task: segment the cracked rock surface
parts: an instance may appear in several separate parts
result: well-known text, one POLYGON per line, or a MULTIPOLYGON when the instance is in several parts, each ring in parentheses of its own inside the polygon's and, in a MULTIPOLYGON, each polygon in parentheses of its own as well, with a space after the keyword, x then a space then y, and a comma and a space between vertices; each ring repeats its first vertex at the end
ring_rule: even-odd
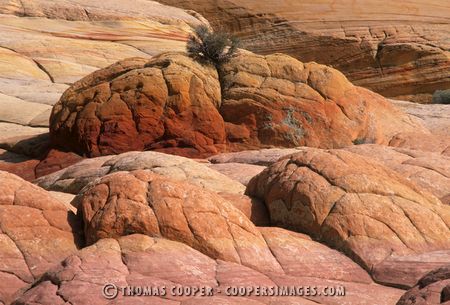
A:
POLYGON ((121 1, 117 0, 0 0, 0 305, 128 305, 145 304, 184 305, 237 304, 260 305, 389 305, 450 304, 450 175, 449 118, 447 105, 421 105, 389 100, 358 85, 393 98, 428 102, 431 91, 449 87, 449 6, 441 0, 387 2, 382 13, 376 0, 358 1, 308 1, 160 0, 180 7, 196 9, 210 19, 212 25, 230 29, 260 55, 243 50, 220 69, 200 64, 181 53, 193 26, 210 23, 198 13, 146 0, 121 1), (139 286, 208 286, 218 289, 212 298, 170 296, 103 298, 101 290, 106 283, 139 286), (228 297, 223 291, 229 286, 290 286, 345 287, 346 296, 326 297, 322 295, 228 297), (31 184, 5 170, 37 184, 31 184))
POLYGON ((155 152, 146 151, 148 152, 130 152, 121 154, 114 156, 108 156, 86 159, 59 171, 37 179, 34 183, 47 190, 77 194, 89 183, 108 174, 121 171, 148 170, 157 174, 176 180, 186 181, 212 191, 237 194, 241 194, 245 191, 245 186, 210 168, 206 165, 187 158, 155 152))
POLYGON ((87 244, 91 244, 102 238, 121 236, 134 233, 140 233, 152 236, 160 236, 185 243, 210 257, 243 264, 258 270, 268 270, 275 272, 282 270, 271 254, 264 240, 261 235, 247 217, 227 201, 217 194, 189 184, 160 177, 150 172, 142 171, 135 171, 128 173, 120 172, 103 177, 87 187, 76 197, 79 207, 79 213, 83 219, 87 244))
POLYGON ((281 54, 273 54, 265 56, 257 55, 250 52, 243 52, 238 56, 232 58, 229 63, 225 64, 220 72, 222 77, 223 101, 220 111, 226 123, 227 135, 231 146, 259 149, 268 146, 288 147, 307 146, 326 148, 337 148, 358 143, 366 143, 387 144, 394 135, 401 132, 429 133, 419 120, 403 113, 381 96, 363 88, 355 86, 340 72, 332 68, 314 63, 303 63, 287 55, 281 54))
POLYGON ((46 271, 77 250, 77 247, 82 246, 82 241, 81 225, 72 212, 62 203, 55 199, 44 190, 14 175, 0 171, 0 300, 0 304, 9 304, 18 290, 25 288, 46 271))
POLYGON ((445 204, 450 204, 450 157, 436 153, 410 149, 381 146, 367 144, 369 145, 358 145, 345 148, 346 150, 372 159, 378 161, 424 189, 430 192, 441 200, 445 204))
POLYGON ((404 294, 397 303, 397 305, 422 305, 443 304, 445 305, 450 304, 450 265, 445 265, 430 272, 424 276, 418 281, 417 285, 404 294))
MULTIPOLYGON (((15 162, 11 162, 12 156, 8 153, 0 152, 0 170, 10 171, 28 180, 34 179, 39 171, 36 167, 45 156, 26 151, 17 152, 16 144, 27 141, 35 141, 48 132, 49 120, 52 107, 71 84, 89 74, 123 59, 137 56, 148 59, 163 51, 183 51, 192 26, 209 23, 198 14, 158 3, 154 1, 134 0, 133 5, 119 0, 94 1, 80 0, 0 0, 0 148, 18 154, 15 162)), ((44 139, 43 144, 48 145, 48 139, 44 139)))
POLYGON ((401 296, 402 290, 380 286, 372 283, 365 272, 344 256, 295 233, 291 234, 278 229, 273 232, 268 227, 263 233, 271 248, 279 255, 286 272, 280 273, 261 272, 239 264, 218 259, 213 259, 197 251, 182 243, 160 238, 137 234, 130 235, 114 239, 103 239, 65 259, 61 265, 50 270, 40 279, 39 283, 21 295, 14 305, 23 304, 57 305, 69 303, 74 304, 132 304, 168 304, 172 305, 201 304, 244 304, 248 305, 269 304, 305 305, 320 304, 369 304, 375 297, 381 305, 393 304, 401 296), (224 295, 226 287, 235 285, 244 286, 266 286, 285 285, 286 281, 294 282, 298 285, 315 285, 320 289, 326 286, 335 286, 344 285, 349 293, 344 297, 295 297, 291 296, 271 297, 228 297, 224 295), (167 286, 167 296, 139 297, 123 297, 119 294, 118 298, 112 301, 104 299, 100 293, 104 283, 112 283, 120 287, 126 285, 167 286), (297 263, 298 254, 307 257, 315 263, 328 265, 325 259, 333 259, 347 264, 340 279, 334 279, 330 272, 322 273, 306 272, 310 275, 305 277, 295 275, 305 266, 297 263), (212 297, 175 297, 170 295, 170 288, 176 285, 193 286, 206 286, 221 290, 212 297), (302 251, 289 255, 289 249, 302 244, 302 251))
POLYGON ((387 144, 392 137, 400 132, 429 133, 418 118, 405 114, 379 95, 350 83, 343 74, 332 68, 314 63, 303 63, 287 55, 277 54, 261 56, 243 50, 217 71, 213 66, 202 65, 181 53, 164 53, 149 60, 138 58, 127 59, 87 76, 70 87, 53 108, 50 120, 50 134, 52 145, 92 157, 134 150, 152 150, 192 157, 206 157, 220 152, 278 146, 284 147, 309 146, 327 148, 337 148, 357 143, 387 144))
POLYGON ((62 93, 74 82, 99 68, 103 68, 125 58, 138 56, 148 58, 164 50, 184 50, 186 41, 192 26, 207 22, 202 18, 198 19, 182 9, 166 6, 152 1, 136 0, 131 6, 124 2, 112 0, 97 2, 82 0, 64 0, 60 1, 42 0, 0 0, 0 59, 2 63, 0 70, 0 121, 34 127, 47 126, 51 108, 59 99, 62 93))
MULTIPOLYGON (((263 200, 268 208, 272 224, 307 234, 333 247, 343 251, 367 270, 376 269, 378 264, 392 258, 442 250, 446 251, 450 250, 450 207, 423 189, 407 180, 400 175, 379 163, 350 152, 339 150, 323 150, 306 147, 303 151, 286 157, 275 163, 250 181, 246 194, 263 200)), ((395 285, 410 285, 411 280, 406 281, 400 277, 389 281, 395 285)))
POLYGON ((121 153, 134 150, 154 150, 194 157, 217 153, 225 143, 224 123, 218 111, 221 103, 220 87, 216 70, 211 66, 202 65, 181 53, 165 53, 148 60, 137 58, 128 59, 96 72, 82 79, 69 88, 54 107, 50 119, 51 144, 91 157, 121 153))
MULTIPOLYGON (((429 151, 409 149, 400 147, 393 147, 370 144, 363 144, 361 145, 354 145, 341 149, 343 150, 355 153, 383 164, 419 186, 427 190, 440 199, 443 203, 448 204, 450 199, 450 159, 445 155, 429 151)), ((212 164, 210 167, 222 171, 225 175, 232 168, 240 168, 234 164, 252 165, 251 170, 245 172, 236 170, 233 175, 247 181, 255 176, 262 167, 271 165, 281 158, 309 149, 305 147, 298 147, 293 149, 283 148, 277 148, 225 153, 213 156, 208 159, 212 164)))

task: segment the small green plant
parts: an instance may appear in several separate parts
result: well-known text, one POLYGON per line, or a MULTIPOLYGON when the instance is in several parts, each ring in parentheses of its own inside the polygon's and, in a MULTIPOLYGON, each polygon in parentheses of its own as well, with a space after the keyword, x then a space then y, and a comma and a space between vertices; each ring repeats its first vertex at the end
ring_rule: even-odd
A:
POLYGON ((365 144, 365 139, 361 138, 358 138, 352 141, 354 145, 360 145, 365 144))
POLYGON ((448 90, 436 90, 433 95, 432 98, 432 103, 435 104, 450 104, 450 89, 446 89, 448 90))
POLYGON ((200 25, 194 29, 194 34, 190 35, 187 45, 187 52, 189 56, 203 63, 210 63, 217 67, 230 60, 236 53, 239 45, 239 41, 236 37, 232 37, 225 33, 218 33, 212 32, 206 25, 200 25))

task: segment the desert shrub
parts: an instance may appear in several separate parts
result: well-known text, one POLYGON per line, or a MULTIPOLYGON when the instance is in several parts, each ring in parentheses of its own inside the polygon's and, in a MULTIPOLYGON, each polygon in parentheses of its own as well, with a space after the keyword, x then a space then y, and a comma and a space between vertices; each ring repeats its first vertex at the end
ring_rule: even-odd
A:
POLYGON ((448 90, 436 90, 433 95, 432 99, 432 103, 435 104, 450 104, 450 89, 446 89, 448 90))
POLYGON ((361 138, 358 138, 354 140, 351 142, 355 145, 360 145, 365 144, 365 139, 361 138))
POLYGON ((218 33, 211 31, 207 26, 201 25, 194 29, 194 34, 190 35, 187 45, 187 52, 189 56, 203 63, 210 63, 218 67, 232 58, 236 53, 238 48, 239 42, 236 37, 232 37, 225 33, 218 33))

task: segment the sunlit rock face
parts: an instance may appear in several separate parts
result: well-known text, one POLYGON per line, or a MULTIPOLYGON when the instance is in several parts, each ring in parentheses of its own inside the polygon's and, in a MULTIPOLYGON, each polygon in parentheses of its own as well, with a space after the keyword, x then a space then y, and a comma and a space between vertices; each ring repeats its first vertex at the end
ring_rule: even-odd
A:
POLYGON ((376 0, 360 1, 316 1, 312 0, 302 1, 291 0, 283 1, 234 1, 230 0, 212 1, 208 0, 192 1, 161 0, 162 3, 196 10, 205 16, 217 30, 222 29, 233 32, 241 38, 246 48, 257 53, 266 54, 281 52, 291 55, 305 62, 310 61, 331 65, 343 72, 356 84, 368 88, 385 96, 395 97, 401 96, 423 101, 430 101, 432 93, 437 89, 446 89, 450 87, 450 58, 449 25, 450 5, 447 1, 433 0, 382 2, 376 0))
POLYGON ((72 85, 53 108, 50 120, 50 136, 52 145, 90 157, 121 153, 133 150, 153 150, 190 157, 202 158, 226 151, 235 151, 265 147, 287 147, 308 146, 328 148, 337 148, 358 143, 387 144, 393 136, 400 132, 416 132, 429 133, 422 123, 392 106, 388 100, 373 92, 354 85, 338 70, 315 63, 303 63, 290 56, 279 53, 265 56, 258 55, 241 49, 238 54, 217 70, 211 65, 203 65, 182 53, 176 52, 163 53, 149 60, 137 57, 123 60, 89 75, 72 85))
POLYGON ((137 56, 148 59, 164 51, 184 51, 186 41, 192 26, 208 22, 197 14, 192 15, 182 9, 166 6, 153 1, 137 0, 131 5, 127 2, 112 0, 103 1, 69 0, 54 1, 50 0, 0 0, 0 148, 9 152, 0 151, 0 169, 13 172, 28 180, 32 179, 68 165, 76 157, 59 155, 60 163, 52 161, 41 164, 47 148, 49 119, 52 107, 72 83, 89 74, 123 59, 137 56))

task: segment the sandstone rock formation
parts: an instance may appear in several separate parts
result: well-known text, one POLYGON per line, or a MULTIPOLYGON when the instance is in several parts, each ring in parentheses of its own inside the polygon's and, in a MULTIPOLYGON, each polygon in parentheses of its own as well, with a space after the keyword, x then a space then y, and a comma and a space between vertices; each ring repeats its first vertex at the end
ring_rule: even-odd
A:
POLYGON ((241 38, 245 48, 260 54, 268 54, 279 52, 288 54, 304 62, 313 61, 323 64, 331 65, 345 74, 354 84, 368 88, 385 96, 415 98, 431 100, 431 94, 437 89, 446 89, 450 87, 450 46, 448 41, 450 4, 439 0, 428 0, 384 2, 382 6, 378 0, 356 1, 344 0, 339 2, 328 0, 319 2, 312 0, 301 1, 289 0, 280 2, 246 0, 242 1, 226 0, 213 1, 209 0, 187 1, 161 0, 162 3, 195 10, 207 18, 216 29, 231 32, 241 38))
POLYGON ((393 104, 401 109, 405 112, 422 120, 426 128, 436 135, 443 136, 450 136, 450 106, 442 104, 426 104, 426 105, 402 101, 390 100, 393 104))
POLYGON ((398 304, 450 303, 449 263, 450 259, 450 137, 448 107, 441 105, 422 106, 404 102, 393 102, 355 85, 362 85, 389 96, 408 96, 426 99, 433 90, 449 85, 448 4, 420 1, 385 5, 391 9, 389 16, 375 8, 375 0, 368 0, 364 5, 374 11, 362 12, 360 3, 345 0, 340 3, 304 1, 267 2, 223 0, 178 1, 172 5, 194 8, 211 18, 213 26, 224 25, 240 36, 249 48, 266 56, 243 51, 220 69, 198 63, 181 52, 193 25, 210 23, 199 14, 145 0, 122 1, 116 0, 0 0, 0 305, 135 304, 192 305, 227 304, 269 305, 364 304, 393 305, 410 288, 398 304), (189 286, 207 285, 214 289, 214 297, 174 296, 128 297, 106 300, 100 291, 107 282, 118 285, 189 286), (345 287, 346 296, 328 297, 321 295, 228 297, 223 291, 228 286, 288 286, 345 287), (315 63, 303 63, 293 57, 327 63, 344 72, 315 63), (321 11, 297 22, 299 9, 309 12, 321 11), (1 170, 6 170, 38 184, 34 185, 1 170), (295 57, 275 53, 278 49, 295 57), (194 157, 195 161, 172 154, 194 157))
MULTIPOLYGON (((377 161, 395 171, 404 177, 430 192, 440 199, 443 203, 450 204, 450 160, 447 156, 435 153, 424 151, 370 144, 364 144, 360 145, 353 145, 342 149, 377 161)), ((298 147, 293 149, 283 148, 264 149, 229 153, 224 153, 210 157, 208 160, 213 164, 209 166, 227 175, 241 179, 245 182, 255 176, 261 170, 263 166, 269 166, 276 162, 283 157, 309 149, 305 147, 298 147), (245 171, 240 171, 239 163, 242 166, 254 166, 245 171), (231 172, 233 168, 235 171, 231 172)))
POLYGON ((140 58, 127 59, 90 75, 76 83, 67 90, 52 111, 50 131, 52 145, 88 156, 95 156, 119 153, 131 150, 153 150, 193 157, 204 157, 223 151, 277 146, 294 147, 302 145, 327 148, 343 147, 355 143, 387 143, 398 132, 416 132, 429 133, 419 120, 404 114, 379 95, 362 88, 354 86, 337 70, 313 63, 304 64, 286 55, 276 54, 264 57, 242 50, 240 55, 235 57, 217 72, 212 66, 202 65, 180 53, 164 53, 148 61, 140 58))
POLYGON ((445 266, 432 271, 420 279, 416 286, 403 295, 396 305, 415 305, 450 304, 450 265, 445 266))
POLYGON ((424 189, 430 192, 437 197, 440 198, 443 203, 450 204, 450 157, 434 153, 407 149, 367 144, 369 145, 356 145, 344 149, 346 150, 378 161, 424 189))
POLYGON ((220 87, 216 70, 211 67, 203 66, 181 53, 167 53, 153 58, 149 61, 137 58, 121 61, 103 70, 99 70, 76 83, 65 92, 58 103, 54 106, 50 120, 51 141, 53 145, 69 149, 91 157, 95 156, 120 153, 132 150, 157 150, 191 156, 209 155, 218 151, 217 146, 225 145, 225 135, 223 121, 218 111, 221 103, 220 87))
MULTIPOLYGON (((205 22, 180 9, 142 0, 137 0, 131 5, 118 1, 111 0, 99 2, 80 0, 51 1, 47 0, 1 0, 0 5, 0 26, 2 34, 0 41, 0 54, 3 63, 0 69, 0 93, 22 101, 16 103, 15 109, 34 110, 37 115, 47 105, 54 105, 69 84, 94 71, 112 64, 118 60, 135 56, 148 57, 166 50, 184 50, 187 37, 191 26, 205 22), (28 103, 34 103, 32 108, 28 103)), ((2 98, 2 103, 8 101, 2 98)))
POLYGON ((237 163, 225 163, 223 164, 212 164, 208 165, 208 167, 217 171, 221 173, 234 180, 238 181, 244 185, 247 185, 251 179, 266 168, 263 166, 249 164, 237 163))
MULTIPOLYGON (((323 150, 306 148, 301 152, 287 157, 274 164, 253 179, 247 187, 247 194, 264 200, 269 212, 272 224, 306 233, 344 252, 368 270, 374 271, 380 263, 392 257, 405 256, 440 250, 450 251, 450 207, 441 203, 438 199, 383 165, 352 153, 341 150, 323 150)), ((403 277, 389 280, 391 285, 407 286, 411 279, 405 282, 403 277)))
POLYGON ((276 148, 253 150, 243 151, 227 153, 222 153, 208 158, 209 161, 214 164, 237 163, 256 165, 263 166, 267 166, 271 165, 279 160, 281 158, 301 151, 303 150, 302 146, 297 148, 276 148))
POLYGON ((240 211, 250 220, 257 226, 270 226, 270 220, 269 215, 267 209, 265 205, 261 200, 244 195, 236 194, 225 192, 220 192, 219 195, 223 198, 229 202, 236 208, 240 211))
POLYGON ((243 185, 212 169, 210 169, 204 164, 182 157, 147 151, 148 152, 129 152, 114 156, 106 156, 88 159, 84 160, 57 172, 37 179, 33 182, 46 190, 77 194, 89 183, 110 173, 125 171, 142 170, 147 170, 174 180, 185 181, 212 191, 236 194, 242 194, 246 188, 243 185))
POLYGON ((228 62, 220 72, 222 81, 223 101, 220 111, 226 123, 229 142, 239 147, 259 148, 263 146, 280 146, 285 147, 308 146, 328 148, 342 147, 356 143, 374 143, 385 144, 398 132, 429 132, 419 123, 395 108, 381 96, 362 88, 354 86, 339 72, 331 68, 313 63, 304 64, 287 55, 279 54, 260 56, 245 51, 228 62))
POLYGON ((69 211, 66 206, 55 199, 45 191, 25 181, 14 175, 0 171, 0 285, 0 304, 8 304, 12 301, 15 294, 21 289, 26 287, 39 277, 48 269, 59 263, 63 259, 77 250, 77 246, 82 246, 80 231, 81 227, 74 214, 69 211))
POLYGON ((33 180, 38 177, 51 173, 76 163, 82 159, 79 155, 71 152, 65 152, 49 148, 49 137, 48 130, 41 128, 31 128, 27 126, 23 126, 14 124, 0 123, 0 131, 5 133, 0 136, 0 170, 11 172, 29 181, 33 180))
POLYGON ((406 148, 408 149, 419 150, 436 153, 445 156, 450 156, 450 134, 444 135, 429 135, 421 133, 411 132, 403 132, 394 136, 389 142, 389 146, 406 148))
POLYGON ((89 245, 102 238, 122 236, 135 233, 140 233, 152 236, 162 236, 169 239, 182 242, 213 258, 239 263, 261 271, 280 272, 281 268, 268 249, 264 240, 252 223, 238 210, 230 203, 215 193, 184 182, 178 182, 159 176, 147 171, 135 171, 128 173, 117 173, 106 176, 90 185, 77 197, 79 201, 79 214, 83 217, 86 241, 89 245))
POLYGON ((264 235, 285 265, 286 274, 265 274, 239 264, 212 259, 182 243, 136 234, 115 239, 103 239, 64 260, 61 265, 49 271, 36 286, 28 289, 13 305, 33 303, 43 305, 61 305, 67 302, 74 304, 149 304, 182 305, 205 304, 256 305, 267 304, 300 305, 327 304, 335 305, 344 304, 368 304, 376 298, 379 305, 394 304, 403 292, 399 290, 372 284, 365 273, 338 252, 329 249, 297 234, 290 235, 277 228, 272 235, 271 229, 264 229, 264 235), (230 297, 225 295, 226 286, 266 286, 285 285, 282 281, 291 281, 298 285, 314 285, 320 290, 327 286, 346 286, 347 296, 339 297, 307 296, 303 297, 285 296, 273 297, 265 296, 230 297), (120 287, 128 285, 157 286, 166 286, 166 296, 124 297, 119 294, 116 300, 107 300, 100 294, 104 283, 112 283, 120 287), (313 263, 329 266, 328 261, 341 262, 346 268, 333 269, 336 273, 320 273, 307 271, 309 277, 295 276, 296 272, 304 267, 295 260, 300 255, 308 259, 313 263), (193 296, 178 297, 170 295, 171 287, 180 286, 206 286, 214 289, 214 296, 207 297, 193 296), (289 250, 294 246, 300 246, 302 250, 289 256, 289 250), (327 279, 331 275, 339 277, 345 281, 327 279))
POLYGON ((29 181, 36 179, 35 170, 36 166, 38 165, 40 161, 36 159, 32 159, 27 157, 23 155, 17 154, 0 148, 0 170, 8 172, 18 176, 29 181))
POLYGON ((64 152, 54 149, 50 149, 36 167, 35 170, 36 177, 41 177, 47 175, 77 163, 84 159, 80 156, 71 152, 64 152))
POLYGON ((59 99, 62 93, 74 82, 99 68, 103 68, 125 58, 137 56, 148 58, 163 51, 185 50, 185 42, 194 25, 207 24, 206 20, 198 14, 167 6, 151 1, 137 0, 131 5, 122 1, 112 0, 96 2, 81 0, 0 0, 0 98, 0 148, 25 156, 16 156, 21 162, 11 163, 12 155, 0 156, 0 169, 6 170, 16 173, 29 180, 35 178, 35 165, 45 157, 45 152, 39 156, 34 152, 30 155, 25 152, 18 152, 11 148, 12 143, 22 137, 25 129, 28 137, 48 132, 50 109, 59 99))

